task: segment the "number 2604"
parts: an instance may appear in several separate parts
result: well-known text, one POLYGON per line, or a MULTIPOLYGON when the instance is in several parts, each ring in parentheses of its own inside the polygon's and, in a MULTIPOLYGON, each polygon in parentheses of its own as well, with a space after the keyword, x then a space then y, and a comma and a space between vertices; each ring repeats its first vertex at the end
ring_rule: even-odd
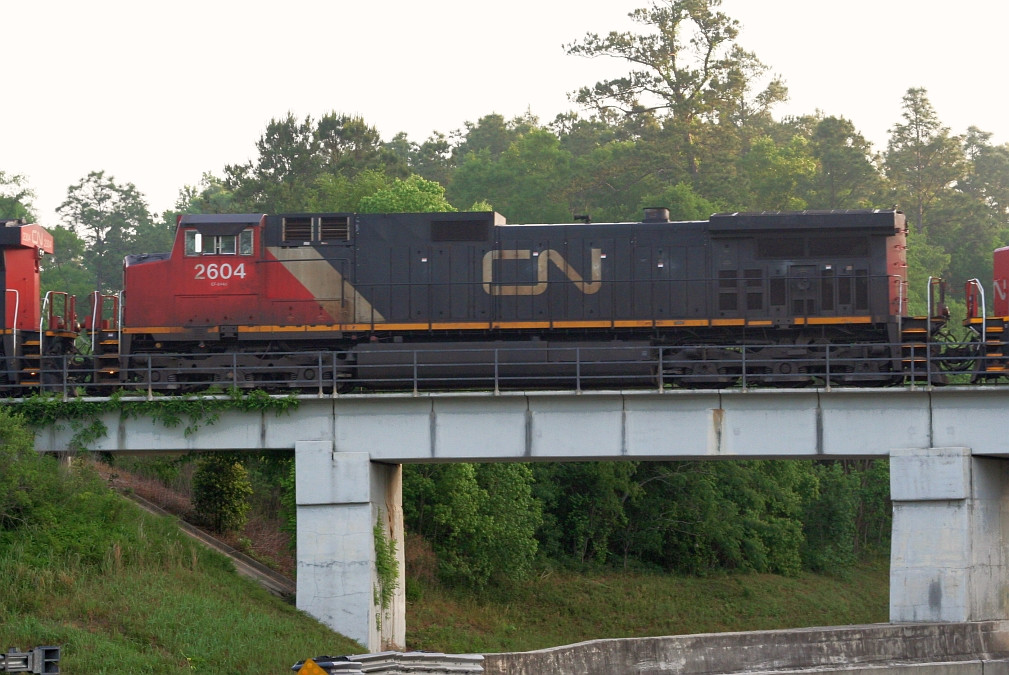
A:
POLYGON ((234 277, 245 279, 246 273, 243 262, 234 267, 229 263, 223 263, 219 264, 215 263, 207 264, 200 263, 195 265, 195 279, 200 280, 206 279, 213 280, 220 279, 225 280, 234 277))

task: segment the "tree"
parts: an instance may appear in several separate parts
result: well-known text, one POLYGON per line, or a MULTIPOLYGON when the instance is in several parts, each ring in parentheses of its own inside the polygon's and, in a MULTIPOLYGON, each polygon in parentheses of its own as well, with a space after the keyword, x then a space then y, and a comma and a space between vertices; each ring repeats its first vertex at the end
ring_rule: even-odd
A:
POLYGON ((19 174, 11 174, 0 170, 0 219, 24 219, 32 222, 35 218, 32 201, 35 197, 33 190, 28 186, 26 177, 19 174))
POLYGON ((486 149, 470 154, 457 171, 449 188, 449 200, 455 204, 468 204, 484 199, 512 222, 568 222, 572 215, 567 196, 571 179, 571 158, 569 153, 561 148, 558 138, 546 129, 536 128, 519 136, 498 158, 486 149))
POLYGON ((919 232, 909 231, 907 237, 907 276, 908 280, 907 301, 910 315, 925 316, 928 312, 928 293, 929 277, 933 276, 944 277, 948 273, 951 257, 942 247, 929 243, 925 235, 919 232))
POLYGON ((476 123, 465 122, 465 134, 455 133, 460 139, 453 149, 453 156, 457 165, 461 164, 469 155, 486 151, 491 159, 497 159, 523 134, 539 126, 536 118, 531 116, 517 117, 507 122, 501 114, 493 113, 480 118, 476 123))
POLYGON ((205 171, 198 186, 185 186, 181 189, 174 208, 175 214, 186 213, 198 213, 207 214, 230 213, 238 212, 242 210, 234 190, 228 187, 225 180, 205 171))
POLYGON ((869 208, 876 206, 882 191, 882 182, 870 144, 855 128, 852 122, 844 118, 828 117, 818 120, 810 137, 811 153, 819 164, 812 179, 807 200, 809 207, 819 209, 869 208))
POLYGON ((927 234, 929 230, 928 210, 943 194, 951 191, 956 181, 964 175, 964 159, 958 138, 950 136, 949 128, 942 126, 924 88, 911 88, 904 94, 902 117, 904 121, 895 125, 890 131, 890 137, 884 159, 886 175, 892 184, 899 204, 906 204, 913 224, 927 234))
POLYGON ((453 148, 448 138, 440 132, 433 133, 427 140, 420 144, 409 141, 404 131, 400 132, 389 142, 384 146, 395 153, 397 157, 408 165, 411 172, 420 176, 425 179, 445 185, 449 183, 455 164, 453 157, 453 148))
POLYGON ((243 210, 273 212, 300 211, 311 194, 310 187, 322 172, 323 162, 319 142, 310 116, 300 122, 290 113, 284 118, 270 120, 265 131, 256 144, 258 156, 255 161, 225 167, 224 187, 234 193, 235 201, 243 210))
POLYGON ((741 173, 745 177, 750 188, 746 208, 752 210, 802 210, 808 205, 799 195, 801 189, 813 179, 817 163, 810 154, 807 141, 802 136, 795 136, 784 146, 778 147, 772 139, 766 136, 755 140, 749 152, 740 159, 741 173))
POLYGON ((82 255, 84 267, 93 272, 94 290, 105 290, 118 287, 120 280, 119 273, 124 255, 135 253, 134 244, 138 233, 152 226, 151 216, 143 196, 131 182, 120 186, 112 176, 106 176, 104 171, 92 172, 68 189, 67 198, 57 209, 64 223, 84 240, 86 248, 82 255))
POLYGON ((27 430, 23 417, 12 413, 5 407, 0 413, 0 546, 16 541, 17 537, 6 535, 9 531, 21 528, 32 521, 40 521, 43 526, 53 525, 58 513, 58 478, 55 461, 34 451, 32 431, 27 430))
POLYGON ((225 532, 239 530, 245 525, 249 508, 248 498, 253 492, 246 468, 234 454, 213 452, 202 455, 197 461, 197 467, 192 480, 192 495, 193 505, 198 515, 217 532, 225 532))
POLYGON ((323 160, 323 165, 328 173, 344 174, 350 176, 365 170, 378 170, 392 177, 406 178, 409 174, 406 162, 383 143, 376 128, 368 125, 361 116, 353 116, 331 112, 321 117, 316 127, 316 135, 323 160))
POLYGON ((574 97, 577 102, 602 112, 616 112, 628 117, 655 116, 664 119, 664 126, 675 136, 691 177, 696 177, 699 170, 695 137, 701 121, 716 123, 722 117, 735 115, 738 121, 745 121, 757 111, 765 111, 788 95, 777 77, 759 95, 748 95, 754 81, 767 70, 754 55, 741 49, 735 42, 739 31, 738 22, 717 10, 721 0, 657 0, 649 7, 635 10, 628 16, 652 32, 641 34, 611 31, 606 37, 591 32, 581 41, 567 46, 567 53, 593 58, 603 56, 627 60, 634 69, 629 74, 580 89, 574 97))
POLYGON ((44 257, 41 261, 41 286, 43 291, 59 291, 66 292, 78 298, 78 314, 90 311, 84 301, 95 289, 95 275, 87 269, 85 261, 86 247, 85 241, 72 229, 60 226, 48 228, 54 239, 54 255, 44 257))
POLYGON ((578 462, 574 463, 549 463, 532 465, 536 476, 535 493, 544 506, 545 516, 540 538, 544 550, 555 559, 568 560, 580 564, 608 562, 611 546, 629 522, 627 510, 628 498, 639 488, 633 478, 638 462, 578 462))
POLYGON ((223 188, 232 194, 230 206, 244 210, 274 213, 310 210, 321 202, 331 201, 333 196, 319 193, 333 189, 334 176, 352 180, 359 174, 369 172, 404 178, 409 175, 406 163, 394 150, 382 144, 378 132, 361 118, 332 112, 324 115, 316 122, 309 115, 298 121, 291 112, 284 118, 271 120, 257 144, 258 157, 246 163, 226 166, 223 188))
POLYGON ((963 142, 967 163, 966 172, 958 184, 959 189, 985 204, 991 210, 992 216, 1001 229, 1009 225, 1009 144, 994 146, 990 144, 991 134, 971 125, 963 142))
POLYGON ((962 289, 965 281, 971 278, 991 280, 993 264, 992 251, 1000 245, 1000 224, 995 218, 995 212, 982 201, 965 192, 953 192, 935 201, 928 213, 929 232, 928 241, 949 253, 949 267, 942 271, 931 271, 935 275, 942 274, 954 289, 962 289))
POLYGON ((803 566, 811 571, 845 574, 855 562, 856 524, 860 487, 858 474, 846 472, 841 462, 817 463, 813 467, 816 479, 816 486, 805 494, 803 525, 804 543, 802 550, 803 566))
POLYGON ((361 199, 357 210, 362 213, 426 212, 453 211, 457 210, 444 198, 445 190, 439 183, 426 180, 415 174, 405 180, 395 179, 393 184, 361 199))
POLYGON ((357 212, 362 199, 390 187, 393 182, 384 172, 377 170, 366 170, 351 176, 340 174, 324 174, 316 181, 314 199, 309 205, 312 210, 326 212, 357 212))
POLYGON ((670 220, 675 221, 707 220, 711 214, 716 213, 719 209, 716 204, 696 194, 686 182, 668 187, 661 191, 644 199, 640 205, 641 210, 650 206, 659 206, 668 207, 670 214, 670 220))
POLYGON ((445 465, 409 465, 404 468, 403 503, 407 529, 424 537, 438 554, 440 575, 444 578, 480 588, 495 578, 522 578, 530 569, 537 552, 537 542, 534 535, 542 520, 540 503, 532 496, 532 471, 527 465, 502 463, 478 464, 453 463, 445 465))

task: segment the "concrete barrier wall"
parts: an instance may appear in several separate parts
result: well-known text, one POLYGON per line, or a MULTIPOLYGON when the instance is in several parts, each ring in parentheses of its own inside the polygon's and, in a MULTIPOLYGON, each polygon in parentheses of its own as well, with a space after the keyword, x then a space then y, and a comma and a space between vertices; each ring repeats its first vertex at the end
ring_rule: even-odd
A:
POLYGON ((881 624, 861 626, 606 640, 597 640, 532 652, 485 654, 483 672, 496 675, 581 675, 648 674, 710 675, 717 673, 833 672, 914 675, 1009 675, 1009 621, 967 623, 881 624))

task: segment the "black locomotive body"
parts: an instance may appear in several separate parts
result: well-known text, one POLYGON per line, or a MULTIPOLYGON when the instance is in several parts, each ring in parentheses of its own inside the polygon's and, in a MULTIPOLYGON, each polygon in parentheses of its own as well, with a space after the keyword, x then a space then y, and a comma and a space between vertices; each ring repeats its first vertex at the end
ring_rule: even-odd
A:
POLYGON ((296 352, 330 349, 340 357, 318 367, 346 385, 389 386, 422 378, 436 386, 481 386, 491 380, 525 387, 575 382, 593 386, 664 385, 726 386, 748 372, 753 383, 805 384, 827 373, 827 346, 836 346, 831 379, 859 384, 883 384, 900 375, 906 277, 904 216, 896 210, 717 214, 704 222, 669 222, 666 209, 648 209, 642 222, 509 225, 496 213, 206 215, 182 217, 172 254, 127 259, 122 380, 143 379, 142 371, 163 373, 162 381, 180 382, 195 374, 191 363, 174 366, 171 354, 227 355, 235 366, 254 367, 263 351, 290 355, 273 359, 296 375, 308 362, 296 352))

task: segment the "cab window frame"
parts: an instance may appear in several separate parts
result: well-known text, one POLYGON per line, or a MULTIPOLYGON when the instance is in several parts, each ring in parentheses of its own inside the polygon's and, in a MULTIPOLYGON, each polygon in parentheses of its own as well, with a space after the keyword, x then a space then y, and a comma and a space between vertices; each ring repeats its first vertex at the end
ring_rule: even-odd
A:
POLYGON ((240 233, 233 235, 203 235, 198 228, 184 230, 184 255, 188 257, 195 257, 211 255, 240 256, 252 256, 254 251, 254 236, 252 228, 243 229, 240 233))

